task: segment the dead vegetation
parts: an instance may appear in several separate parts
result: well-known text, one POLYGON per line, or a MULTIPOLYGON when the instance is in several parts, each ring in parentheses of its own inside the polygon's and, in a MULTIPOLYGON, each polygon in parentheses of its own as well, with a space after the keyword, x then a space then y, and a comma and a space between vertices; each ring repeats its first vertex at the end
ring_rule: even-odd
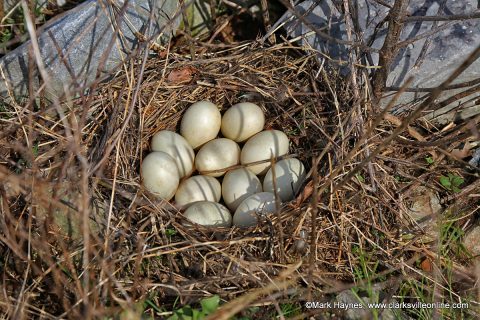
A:
MULTIPOLYGON (((115 79, 99 86, 96 92, 62 103, 62 113, 47 102, 3 105, 0 114, 0 223, 1 289, 0 307, 5 318, 106 318, 140 319, 140 314, 164 319, 181 306, 198 303, 202 298, 217 295, 226 303, 210 318, 228 319, 235 315, 256 318, 284 318, 283 304, 292 303, 300 307, 294 318, 345 316, 342 310, 305 309, 304 301, 333 301, 339 291, 355 288, 364 296, 373 288, 382 294, 382 301, 414 301, 423 294, 426 301, 469 302, 468 309, 431 311, 449 318, 475 318, 479 312, 478 272, 473 267, 476 261, 461 245, 461 234, 478 220, 479 169, 467 164, 470 153, 458 154, 470 141, 479 140, 478 119, 439 128, 418 118, 421 107, 401 118, 377 110, 370 89, 352 88, 352 82, 319 64, 315 54, 283 39, 272 45, 249 42, 230 44, 195 43, 191 46, 159 48, 153 56, 124 66, 115 79), (184 227, 182 214, 174 206, 151 197, 142 189, 138 167, 148 151, 151 135, 162 129, 175 130, 183 112, 192 102, 208 99, 224 108, 241 101, 257 102, 266 112, 266 128, 282 129, 291 138, 291 151, 309 168, 308 181, 299 197, 265 219, 259 227, 246 230, 184 227), (409 210, 418 198, 414 191, 423 186, 437 195, 442 208, 441 212, 434 211, 421 222, 413 220, 409 210), (458 192, 447 189, 441 178, 450 176, 463 179, 458 192), (60 228, 55 216, 62 211, 70 218, 60 228), (248 314, 251 306, 266 306, 253 315, 248 314), (193 47, 195 59, 188 57, 193 47)), ((410 309, 404 313, 416 316, 410 309)))

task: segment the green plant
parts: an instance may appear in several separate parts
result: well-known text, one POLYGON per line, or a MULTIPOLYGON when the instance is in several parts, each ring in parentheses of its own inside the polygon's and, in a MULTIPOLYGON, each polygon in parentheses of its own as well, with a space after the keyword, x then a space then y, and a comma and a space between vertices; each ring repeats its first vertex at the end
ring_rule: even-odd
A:
POLYGON ((457 193, 460 192, 460 185, 464 183, 464 179, 460 176, 456 175, 457 174, 448 173, 448 175, 446 176, 441 176, 439 180, 440 184, 446 189, 457 193))
POLYGON ((220 301, 220 297, 218 295, 214 295, 214 296, 207 298, 201 300, 200 303, 201 309, 191 307, 190 305, 185 306, 180 309, 173 312, 173 315, 168 318, 170 320, 199 320, 203 319, 210 314, 214 312, 218 309, 220 301))
POLYGON ((359 173, 355 174, 355 176, 359 182, 363 183, 365 182, 365 178, 359 173))
MULTIPOLYGON (((11 119, 13 117, 11 112, 7 109, 7 107, 4 103, 0 101, 0 119, 11 119)), ((1 39, 0 42, 1 44, 1 39)))
POLYGON ((3 29, 5 30, 0 31, 0 43, 5 43, 12 39, 13 38, 13 34, 11 30, 8 28, 3 29))
POLYGON ((39 154, 39 142, 35 142, 33 145, 32 150, 34 157, 37 157, 39 154))
POLYGON ((284 317, 293 317, 301 314, 302 313, 302 309, 299 303, 283 303, 281 304, 280 305, 280 309, 282 312, 284 317))
MULTIPOLYGON (((379 303, 379 292, 374 289, 373 282, 373 278, 375 278, 378 272, 378 268, 379 264, 378 260, 373 257, 372 254, 368 254, 364 249, 359 246, 352 246, 352 254, 354 254, 358 260, 358 264, 354 266, 353 272, 354 272, 356 282, 361 281, 365 281, 365 286, 359 287, 353 287, 351 290, 353 294, 360 303, 365 304, 365 300, 360 297, 360 293, 363 291, 366 292, 369 303, 379 303)), ((371 309, 372 315, 374 319, 378 319, 379 310, 375 309, 371 309)), ((381 276, 378 280, 384 280, 381 276)))
POLYGON ((428 157, 425 158, 425 159, 427 163, 427 164, 432 165, 434 162, 433 158, 430 156, 428 157))
POLYGON ((178 233, 177 232, 175 229, 171 228, 167 228, 165 231, 166 236, 169 238, 170 238, 178 233))
POLYGON ((165 310, 162 310, 159 306, 154 303, 152 299, 146 299, 144 303, 144 308, 149 307, 150 307, 156 311, 157 312, 162 312, 165 310))
POLYGON ((459 227, 455 225, 453 221, 443 224, 440 230, 441 250, 441 254, 446 257, 449 254, 460 255, 466 252, 464 248, 461 240, 464 235, 464 231, 459 227))

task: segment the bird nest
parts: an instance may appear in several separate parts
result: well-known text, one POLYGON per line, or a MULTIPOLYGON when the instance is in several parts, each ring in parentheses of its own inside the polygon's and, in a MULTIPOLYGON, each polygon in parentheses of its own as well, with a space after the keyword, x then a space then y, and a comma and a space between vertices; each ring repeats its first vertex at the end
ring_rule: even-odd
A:
MULTIPOLYGON (((440 132, 422 123, 420 133, 411 128, 400 140, 388 140, 402 120, 389 115, 386 122, 374 111, 367 91, 357 99, 348 82, 335 72, 323 68, 316 54, 286 42, 269 47, 250 42, 240 45, 199 47, 193 60, 178 52, 165 49, 144 60, 123 66, 112 81, 99 85, 95 93, 62 103, 62 112, 53 113, 46 103, 6 106, 3 114, 1 178, 6 182, 2 191, 6 246, 1 247, 8 284, 4 291, 10 297, 19 297, 15 290, 24 283, 25 313, 69 316, 79 315, 87 309, 106 315, 134 307, 133 301, 144 301, 147 314, 164 316, 176 306, 197 302, 202 298, 215 295, 230 303, 223 308, 224 318, 254 304, 278 306, 278 301, 329 300, 333 293, 352 287, 352 278, 378 283, 386 289, 400 284, 406 267, 423 272, 418 263, 434 256, 424 237, 425 231, 408 214, 413 191, 422 184, 442 195, 442 205, 447 208, 461 204, 467 213, 474 200, 447 193, 438 182, 438 176, 448 171, 463 177, 470 193, 478 183, 461 162, 442 162, 446 157, 430 146, 423 146, 418 135, 428 131, 444 139, 455 138, 455 130, 440 132), (282 204, 278 211, 265 217, 258 226, 247 229, 184 226, 182 213, 173 205, 150 196, 141 185, 139 168, 143 158, 149 153, 152 134, 164 129, 178 131, 179 121, 187 107, 200 100, 209 100, 225 110, 235 103, 248 101, 258 104, 265 112, 267 129, 281 129, 290 139, 290 153, 302 161, 308 172, 306 184, 294 201, 282 204), (72 213, 80 229, 75 232, 66 232, 54 222, 57 211, 72 213), (433 166, 426 158, 435 160, 433 166)), ((457 273, 464 272, 470 282, 469 273, 459 264, 470 260, 466 256, 454 266, 457 273)), ((319 311, 301 309, 305 316, 319 311)), ((4 307, 15 303, 11 298, 4 307)), ((466 216, 455 221, 465 222, 466 216)))

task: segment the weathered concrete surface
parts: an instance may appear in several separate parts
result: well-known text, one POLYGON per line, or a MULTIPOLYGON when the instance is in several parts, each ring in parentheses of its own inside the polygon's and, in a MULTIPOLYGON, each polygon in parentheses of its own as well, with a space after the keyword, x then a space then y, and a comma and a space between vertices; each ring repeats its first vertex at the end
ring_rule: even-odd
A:
MULTIPOLYGON (((362 305, 364 308, 354 308, 350 307, 346 310, 345 315, 345 319, 352 320, 374 319, 373 310, 368 309, 368 304, 371 303, 392 303, 392 305, 399 302, 394 299, 387 301, 383 301, 380 299, 373 299, 370 297, 358 297, 350 290, 344 290, 337 295, 336 299, 340 306, 345 306, 362 305)), ((378 320, 410 319, 400 309, 388 308, 377 310, 378 320)), ((380 292, 377 288, 372 288, 372 294, 379 296, 380 292)))
MULTIPOLYGON (((53 189, 47 191, 43 190, 34 190, 34 195, 36 211, 38 221, 47 226, 50 233, 67 240, 71 240, 77 242, 83 239, 83 219, 82 212, 78 210, 82 197, 78 184, 71 183, 73 182, 66 180, 56 185, 55 191, 55 199, 57 202, 52 201, 54 192, 53 189), (37 192, 40 194, 38 197, 37 192)), ((106 217, 108 208, 108 204, 92 198, 89 209, 88 229, 94 234, 101 234, 106 225, 106 217)))
MULTIPOLYGON (((411 22, 405 24, 401 37, 401 41, 410 40, 414 42, 402 47, 393 62, 387 83, 388 87, 401 87, 410 76, 415 77, 411 87, 416 88, 429 88, 436 87, 452 73, 480 43, 480 19, 471 19, 463 21, 446 21, 438 22, 441 30, 426 37, 413 41, 417 37, 424 35, 431 31, 435 25, 433 21, 411 22), (426 41, 430 42, 423 58, 419 58, 426 41)), ((387 7, 374 0, 361 0, 353 2, 358 5, 358 15, 363 43, 380 50, 384 42, 388 25, 381 23, 390 11, 387 7)), ((344 1, 334 0, 323 0, 307 14, 306 19, 316 27, 335 38, 348 41, 344 17, 339 5, 344 1)), ((438 8, 441 1, 429 0, 411 1, 407 11, 413 16, 425 16, 463 14, 468 14, 477 11, 477 3, 473 1, 446 0, 444 8, 438 8)), ((456 118, 468 118, 480 112, 480 107, 476 101, 480 93, 475 93, 453 103, 448 104, 442 109, 430 114, 426 118, 434 120, 439 123, 445 123, 456 118), (447 112, 454 108, 454 112, 447 112)), ((347 61, 351 46, 328 41, 313 33, 305 38, 311 46, 334 59, 347 61)), ((480 60, 476 60, 453 84, 480 79, 480 60)), ((400 111, 415 101, 423 98, 427 93, 405 92, 399 99, 399 105, 394 111, 400 111)), ((296 37, 307 33, 312 30, 306 25, 295 20, 287 23, 286 28, 290 35, 296 37)), ((296 6, 298 12, 306 14, 316 1, 305 1, 296 6)), ((437 100, 442 101, 463 90, 449 90, 437 100)), ((378 53, 372 52, 370 64, 378 65, 378 53)), ((394 0, 384 0, 386 4, 393 5, 394 0)), ((292 15, 288 13, 281 19, 287 19, 292 15)), ((388 103, 388 98, 383 100, 384 104, 388 103)))
POLYGON ((439 236, 439 231, 436 225, 435 221, 437 221, 437 216, 441 214, 443 210, 438 194, 433 190, 423 186, 417 186, 406 200, 412 204, 408 209, 407 213, 418 225, 424 232, 424 234, 419 240, 425 243, 438 240, 439 236))
POLYGON ((472 255, 480 257, 480 225, 475 227, 467 232, 464 238, 464 245, 465 247, 472 255))
MULTIPOLYGON (((211 26, 212 21, 211 19, 210 4, 209 0, 196 0, 189 6, 188 6, 186 11, 189 25, 193 36, 198 35, 202 33, 207 32, 211 26)), ((182 22, 182 27, 185 27, 182 22)), ((188 4, 188 1, 185 2, 188 4)))
MULTIPOLYGON (((178 0, 131 0, 127 2, 124 16, 117 18, 124 4, 121 0, 113 1, 117 8, 112 8, 111 2, 104 0, 96 1, 90 0, 59 16, 42 27, 39 31, 38 40, 42 59, 50 78, 50 94, 61 95, 68 89, 72 89, 78 83, 86 87, 98 77, 103 77, 110 74, 119 68, 128 55, 138 47, 139 41, 135 35, 136 30, 144 34, 149 24, 150 13, 153 9, 154 17, 153 27, 149 34, 162 30, 167 36, 178 27, 179 19, 172 21, 178 9, 178 0), (113 46, 108 50, 111 39, 115 39, 113 46), (103 68, 99 69, 103 60, 103 68), (115 34, 114 29, 120 31, 115 34)), ((28 91, 29 41, 0 59, 0 96, 18 97, 26 95, 28 91)), ((38 73, 35 69, 35 75, 33 81, 34 89, 39 88, 38 73)))

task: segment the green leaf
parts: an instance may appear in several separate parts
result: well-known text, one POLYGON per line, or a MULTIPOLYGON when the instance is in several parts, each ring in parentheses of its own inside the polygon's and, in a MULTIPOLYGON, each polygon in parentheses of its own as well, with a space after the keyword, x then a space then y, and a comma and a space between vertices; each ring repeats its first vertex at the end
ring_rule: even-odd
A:
POLYGON ((442 176, 441 176, 439 180, 439 181, 443 187, 444 187, 448 190, 451 190, 452 184, 451 185, 451 181, 448 177, 442 176))
POLYGON ((150 299, 146 299, 145 302, 145 306, 148 306, 154 309, 154 310, 158 312, 160 312, 164 311, 151 300, 150 299))
POLYGON ((165 231, 167 237, 171 237, 177 234, 177 231, 175 229, 171 228, 167 228, 165 231))
POLYGON ((207 298, 201 300, 200 303, 202 307, 202 309, 207 315, 212 313, 216 311, 219 306, 220 301, 220 297, 218 295, 214 295, 214 296, 207 298))
POLYGON ((205 313, 200 311, 201 310, 193 309, 192 310, 192 319, 195 320, 201 320, 205 318, 205 313))
POLYGON ((426 157, 425 159, 428 164, 430 165, 434 163, 434 161, 432 157, 426 157))
POLYGON ((461 177, 457 175, 453 175, 451 178, 452 185, 456 187, 458 187, 462 184, 464 183, 464 179, 461 177))
POLYGON ((168 318, 168 320, 192 320, 194 319, 193 314, 194 316, 194 310, 189 306, 184 306, 184 307, 178 310, 174 311, 173 315, 168 318))
POLYGON ((355 173, 356 178, 360 181, 359 182, 363 183, 365 182, 365 178, 359 173, 357 173, 356 175, 355 173))

